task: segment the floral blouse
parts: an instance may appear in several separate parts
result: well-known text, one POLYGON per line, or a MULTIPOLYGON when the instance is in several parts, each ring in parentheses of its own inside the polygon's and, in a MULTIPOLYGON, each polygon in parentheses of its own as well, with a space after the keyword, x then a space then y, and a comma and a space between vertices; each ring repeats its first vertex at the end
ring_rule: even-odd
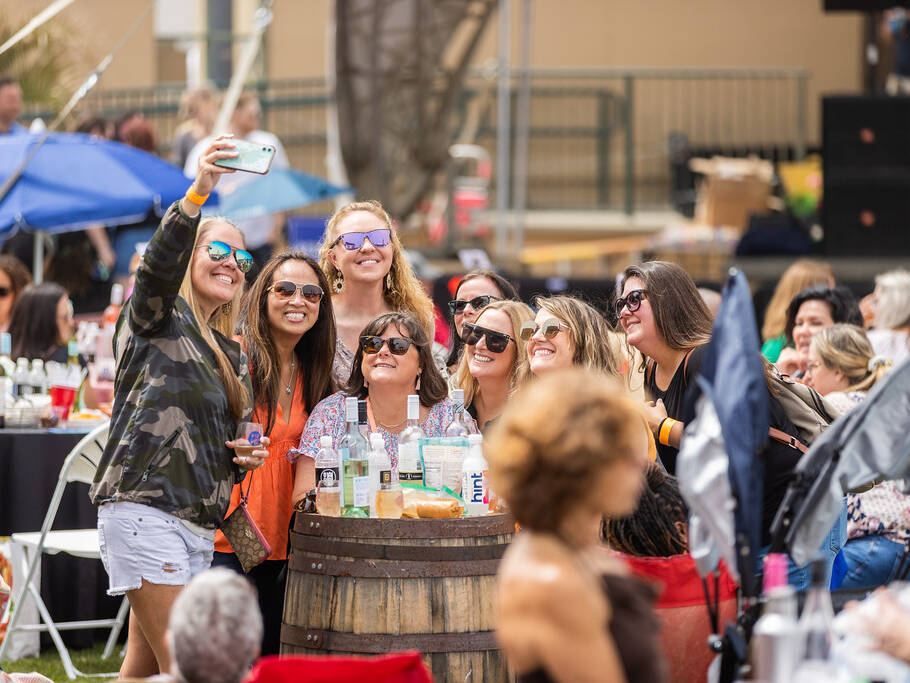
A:
MULTIPOLYGON (((324 399, 314 407, 305 426, 298 448, 289 450, 286 457, 293 462, 300 456, 315 458, 319 449, 320 436, 332 435, 332 446, 337 449, 340 441, 346 430, 345 409, 345 399, 349 397, 345 392, 339 391, 324 399)), ((421 426, 427 437, 437 437, 444 436, 446 427, 452 422, 454 415, 454 405, 448 397, 433 406, 421 426)), ((377 429, 382 436, 393 467, 397 467, 398 457, 398 440, 399 434, 390 432, 377 424, 377 429)), ((464 415, 465 422, 473 422, 469 415, 464 415)))

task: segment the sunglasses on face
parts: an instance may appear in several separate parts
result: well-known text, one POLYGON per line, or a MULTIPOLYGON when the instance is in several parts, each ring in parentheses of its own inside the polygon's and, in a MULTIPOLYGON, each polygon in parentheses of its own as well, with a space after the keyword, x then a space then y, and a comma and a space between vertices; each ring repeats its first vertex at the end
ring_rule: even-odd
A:
POLYGON ((497 301, 502 300, 498 297, 489 295, 480 295, 470 300, 463 300, 455 299, 448 302, 448 304, 451 315, 459 315, 463 313, 469 303, 473 309, 477 311, 488 305, 492 301, 497 301))
POLYGON ((391 230, 387 228, 382 229, 377 229, 366 232, 351 232, 342 234, 334 241, 332 246, 336 245, 340 242, 346 250, 351 251, 361 249, 367 237, 373 246, 378 248, 387 246, 391 240, 391 230))
POLYGON ((206 245, 198 245, 197 248, 206 248, 208 257, 214 262, 220 262, 233 255, 238 268, 243 273, 247 273, 251 268, 253 264, 253 258, 251 253, 238 248, 234 248, 224 242, 218 241, 214 241, 206 245))
POLYGON ((0 286, 0 298, 4 298, 10 295, 12 291, 10 288, 0 286))
POLYGON ((507 348, 509 341, 515 341, 510 335, 483 327, 470 323, 465 323, 462 332, 462 338, 465 344, 473 346, 477 344, 483 336, 486 338, 486 346, 488 350, 494 353, 502 353, 507 348))
POLYGON ((276 296, 279 300, 289 300, 293 298, 298 289, 302 298, 310 303, 318 303, 321 299, 324 293, 321 287, 311 284, 299 284, 289 281, 283 280, 274 283, 270 289, 276 296))
POLYGON ((617 318, 621 315, 623 309, 627 307, 630 313, 639 309, 647 291, 643 289, 637 289, 631 291, 624 297, 617 299, 614 305, 614 311, 617 318))
POLYGON ((389 352, 395 355, 400 356, 405 355, 412 344, 417 348, 419 347, 414 341, 409 338, 403 337, 391 337, 387 339, 381 337, 377 335, 365 335, 360 338, 360 345, 363 352, 367 354, 376 354, 380 352, 384 344, 388 345, 389 352))
POLYGON ((538 330, 541 330, 545 338, 549 340, 556 336, 560 332, 561 328, 569 326, 553 318, 545 320, 540 326, 533 320, 526 321, 522 326, 520 333, 521 338, 526 341, 535 335, 538 330))

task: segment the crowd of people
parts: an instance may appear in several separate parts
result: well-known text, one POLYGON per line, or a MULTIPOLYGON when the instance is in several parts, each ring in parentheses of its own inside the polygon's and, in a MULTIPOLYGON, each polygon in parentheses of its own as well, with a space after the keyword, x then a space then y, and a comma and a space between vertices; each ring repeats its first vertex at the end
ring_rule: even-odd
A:
MULTIPOLYGON (((449 350, 435 344, 435 306, 409 264, 388 213, 375 201, 354 202, 338 209, 328 221, 318 261, 293 250, 272 255, 274 225, 236 225, 223 218, 201 218, 201 207, 223 176, 242 176, 214 162, 234 156, 233 141, 258 131, 258 102, 242 97, 229 134, 211 138, 212 98, 202 95, 187 102, 188 122, 176 150, 195 180, 149 235, 113 339, 118 365, 109 437, 90 495, 97 507, 102 557, 112 595, 127 594, 131 609, 123 679, 172 674, 182 681, 241 680, 210 662, 235 654, 241 673, 257 655, 278 653, 291 518, 315 483, 314 460, 323 435, 337 445, 345 430, 345 398, 366 399, 370 431, 381 434, 394 468, 399 435, 407 424, 407 395, 419 395, 421 426, 427 436, 442 436, 457 411, 449 390, 464 389, 466 420, 485 435, 491 483, 522 529, 500 565, 497 636, 517 680, 662 680, 667 674, 661 651, 655 589, 632 574, 623 556, 670 557, 688 553, 685 503, 674 480, 678 450, 685 436, 684 396, 704 363, 714 315, 686 270, 670 262, 650 261, 625 268, 607 311, 570 295, 541 296, 523 303, 515 286, 493 270, 472 271, 461 277, 448 304, 454 343, 449 350), (216 566, 242 573, 241 562, 219 527, 242 501, 272 550, 248 575, 256 594, 216 566), (251 454, 234 452, 236 427, 245 420, 261 423, 266 435, 251 454), (246 619, 242 652, 215 637, 230 630, 229 619, 246 619), (226 615, 222 630, 207 630, 197 620, 215 610, 226 615), (205 607, 205 600, 236 600, 237 606, 205 607), (628 390, 644 384, 644 402, 628 390), (260 609, 243 612, 254 598, 260 609)), ((782 276, 762 326, 767 376, 777 372, 809 386, 839 415, 861 402, 871 388, 910 355, 910 273, 900 270, 879 275, 873 294, 858 302, 825 264, 799 260, 782 276)), ((896 580, 910 534, 901 482, 884 481, 862 493, 850 493, 825 549, 846 561, 845 587, 870 588, 896 580)), ((13 257, 0 255, 0 327, 12 334, 13 354, 55 360, 73 334, 69 292, 59 284, 29 285, 28 271, 13 257)), ((761 537, 768 553, 770 524, 802 452, 771 438, 759 457, 766 468, 761 537)), ((800 436, 768 381, 771 427, 797 440, 800 436)), ((135 117, 114 128, 119 136, 142 139, 142 124, 135 117)), ((808 584, 807 569, 791 563, 790 581, 800 589, 808 584)), ((104 122, 93 122, 90 131, 108 131, 104 122)))

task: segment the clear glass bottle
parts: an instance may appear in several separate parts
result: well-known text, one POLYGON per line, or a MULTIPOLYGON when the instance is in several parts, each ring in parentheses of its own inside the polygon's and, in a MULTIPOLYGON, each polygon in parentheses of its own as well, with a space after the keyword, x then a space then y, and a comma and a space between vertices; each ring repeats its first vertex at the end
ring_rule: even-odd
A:
POLYGON ((423 471, 420 450, 420 440, 426 436, 419 424, 419 411, 420 407, 419 396, 411 394, 407 399, 407 425, 400 435, 398 445, 398 476, 400 481, 405 482, 420 483, 423 479, 423 471))
POLYGON ((317 512, 322 515, 335 516, 341 516, 341 471, 339 455, 332 446, 332 437, 324 434, 320 439, 320 447, 315 462, 315 472, 317 492, 316 499, 317 512))
POLYGON ((392 465, 381 434, 373 433, 370 440, 371 447, 369 461, 370 497, 370 516, 374 518, 401 519, 403 510, 403 496, 398 479, 392 465))
POLYGON ((464 419, 464 390, 460 389, 456 389, 452 391, 453 413, 453 419, 446 428, 445 432, 445 436, 450 437, 461 437, 466 438, 471 433, 464 419))
POLYGON ((368 417, 368 407, 365 399, 361 399, 357 401, 357 419, 360 432, 364 438, 365 442, 369 445, 371 430, 368 417))
POLYGON ((358 415, 357 398, 350 397, 345 400, 347 430, 339 442, 339 452, 342 464, 342 517, 367 517, 369 512, 368 449, 368 444, 361 433, 358 424, 358 415))
POLYGON ((795 591, 787 582, 788 559, 786 555, 773 553, 766 556, 764 574, 764 606, 762 615, 755 624, 751 643, 752 679, 764 683, 789 683, 799 661, 800 649, 799 632, 796 619, 797 607, 795 591))
POLYGON ((801 616, 798 624, 803 644, 803 661, 826 662, 830 661, 834 614, 829 587, 827 563, 823 557, 814 561, 811 566, 811 582, 801 616))

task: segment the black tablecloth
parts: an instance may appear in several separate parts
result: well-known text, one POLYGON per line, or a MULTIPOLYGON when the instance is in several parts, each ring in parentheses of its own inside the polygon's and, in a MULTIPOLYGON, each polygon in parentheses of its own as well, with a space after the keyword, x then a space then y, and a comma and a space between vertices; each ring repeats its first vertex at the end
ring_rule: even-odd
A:
MULTIPOLYGON (((8 536, 15 532, 39 531, 56 485, 60 469, 66 456, 87 431, 0 429, 0 536, 8 536)), ((64 554, 46 555, 42 559, 41 571, 42 597, 55 621, 97 619, 114 617, 122 599, 106 596, 107 576, 100 561, 72 557, 64 554)), ((97 521, 97 509, 89 502, 87 485, 70 482, 61 501, 53 529, 94 528, 97 521)), ((91 646, 98 635, 105 631, 65 631, 61 633, 68 646, 78 648, 91 646)), ((48 639, 47 633, 41 639, 48 639)))

